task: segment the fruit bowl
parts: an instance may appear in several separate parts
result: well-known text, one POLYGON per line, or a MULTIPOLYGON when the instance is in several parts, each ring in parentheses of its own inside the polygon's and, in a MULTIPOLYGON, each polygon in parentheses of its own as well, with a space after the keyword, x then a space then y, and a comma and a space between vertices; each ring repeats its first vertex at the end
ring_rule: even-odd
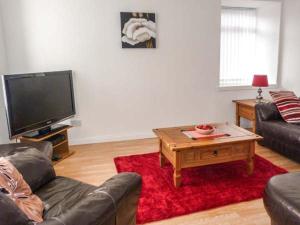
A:
POLYGON ((202 124, 204 125, 199 125, 195 126, 195 131, 199 133, 204 135, 208 135, 214 132, 215 130, 216 129, 212 126, 207 124, 202 124))

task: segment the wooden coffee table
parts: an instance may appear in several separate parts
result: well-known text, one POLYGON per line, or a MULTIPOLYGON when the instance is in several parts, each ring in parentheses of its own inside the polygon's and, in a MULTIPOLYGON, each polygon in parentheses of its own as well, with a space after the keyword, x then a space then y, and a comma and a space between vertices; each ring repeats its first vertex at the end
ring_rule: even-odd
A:
POLYGON ((234 125, 228 124, 220 124, 211 124, 216 127, 216 131, 228 134, 228 136, 212 139, 208 139, 194 140, 186 136, 182 131, 190 130, 194 128, 194 126, 190 126, 154 129, 152 130, 158 137, 160 141, 160 165, 164 167, 165 160, 168 159, 174 168, 173 180, 176 187, 179 187, 181 183, 181 169, 185 168, 222 163, 240 160, 245 160, 247 163, 247 172, 250 176, 253 172, 254 167, 255 145, 256 141, 263 138, 244 129, 234 125))

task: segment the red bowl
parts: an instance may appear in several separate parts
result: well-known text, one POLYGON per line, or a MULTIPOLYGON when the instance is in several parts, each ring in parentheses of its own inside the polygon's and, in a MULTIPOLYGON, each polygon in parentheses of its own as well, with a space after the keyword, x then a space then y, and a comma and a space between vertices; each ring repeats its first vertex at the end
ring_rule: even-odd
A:
POLYGON ((206 124, 203 124, 195 126, 195 131, 199 133, 204 135, 208 135, 214 132, 215 130, 215 128, 211 125, 206 124))

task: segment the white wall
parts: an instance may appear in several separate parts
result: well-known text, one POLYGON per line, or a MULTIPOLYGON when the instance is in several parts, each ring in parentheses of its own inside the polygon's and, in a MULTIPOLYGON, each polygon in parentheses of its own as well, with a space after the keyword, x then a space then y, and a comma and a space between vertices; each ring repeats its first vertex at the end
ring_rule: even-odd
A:
MULTIPOLYGON (((0 143, 7 142, 8 138, 6 122, 4 106, 3 99, 3 97, 1 89, 1 86, 2 84, 0 79, 0 143)), ((0 14, 0 74, 2 74, 6 72, 6 57, 5 50, 4 35, 2 27, 2 21, 1 12, 0 14)))
POLYGON ((220 0, 149 0, 145 1, 137 0, 53 0, 13 0, 7 1, 1 0, 2 10, 7 51, 9 73, 70 69, 74 70, 76 95, 78 111, 78 119, 82 120, 82 127, 74 128, 71 134, 72 143, 83 143, 145 137, 152 136, 152 128, 195 123, 209 121, 234 121, 234 106, 231 99, 251 98, 255 97, 255 90, 225 91, 218 91, 220 35, 220 0), (158 38, 157 49, 121 49, 119 11, 140 11, 155 12, 157 16, 158 32, 158 38))
POLYGON ((284 4, 283 15, 283 24, 282 47, 282 52, 281 56, 282 60, 281 66, 282 82, 282 86, 286 89, 295 91, 296 95, 300 95, 300 0, 285 0, 284 4))

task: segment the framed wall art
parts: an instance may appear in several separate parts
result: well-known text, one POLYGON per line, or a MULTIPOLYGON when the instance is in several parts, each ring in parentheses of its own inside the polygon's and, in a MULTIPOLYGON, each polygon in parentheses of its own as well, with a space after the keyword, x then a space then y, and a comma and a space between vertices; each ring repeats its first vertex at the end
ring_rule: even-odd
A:
POLYGON ((147 13, 121 12, 121 32, 122 48, 156 48, 156 22, 154 13, 147 13))

